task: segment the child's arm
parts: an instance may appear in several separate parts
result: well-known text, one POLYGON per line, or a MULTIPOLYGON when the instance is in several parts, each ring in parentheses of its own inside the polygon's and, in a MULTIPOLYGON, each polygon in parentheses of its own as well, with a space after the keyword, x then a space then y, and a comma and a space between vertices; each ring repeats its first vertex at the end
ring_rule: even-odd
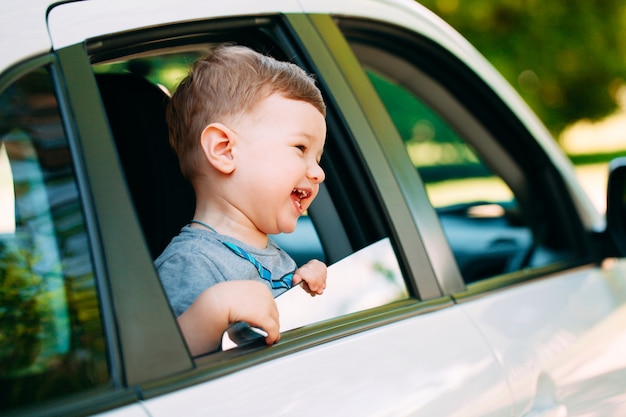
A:
POLYGON ((279 329, 278 311, 270 290, 263 283, 247 280, 223 282, 215 285, 202 292, 194 302, 183 314, 178 317, 178 324, 192 356, 196 356, 219 349, 224 331, 233 323, 243 321, 262 329, 268 334, 265 338, 267 344, 272 344, 277 342, 280 336, 279 329))
POLYGON ((323 262, 313 259, 302 266, 295 271, 293 279, 293 286, 304 280, 303 288, 313 296, 317 294, 322 294, 326 287, 327 266, 323 262))

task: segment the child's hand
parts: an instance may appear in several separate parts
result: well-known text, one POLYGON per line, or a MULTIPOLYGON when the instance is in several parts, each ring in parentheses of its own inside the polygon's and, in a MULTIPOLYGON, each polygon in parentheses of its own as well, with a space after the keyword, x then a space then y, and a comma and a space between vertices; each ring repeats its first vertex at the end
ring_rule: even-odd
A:
POLYGON ((267 334, 265 340, 267 344, 274 344, 280 339, 278 310, 271 292, 266 285, 261 282, 246 280, 222 282, 206 289, 183 314, 178 317, 178 323, 192 356, 196 356, 218 349, 224 332, 231 324, 242 321, 264 330, 267 334))
POLYGON ((280 338, 279 325, 279 313, 273 295, 266 285, 260 282, 254 281, 243 280, 241 281, 230 281, 230 282, 239 284, 235 292, 230 293, 234 298, 230 306, 229 325, 239 322, 245 322, 252 326, 263 330, 268 334, 265 338, 267 344, 271 345, 277 342, 280 338))
POLYGON ((313 296, 317 294, 322 294, 326 287, 327 268, 325 264, 318 260, 313 259, 296 270, 293 277, 293 286, 304 280, 303 288, 313 296))

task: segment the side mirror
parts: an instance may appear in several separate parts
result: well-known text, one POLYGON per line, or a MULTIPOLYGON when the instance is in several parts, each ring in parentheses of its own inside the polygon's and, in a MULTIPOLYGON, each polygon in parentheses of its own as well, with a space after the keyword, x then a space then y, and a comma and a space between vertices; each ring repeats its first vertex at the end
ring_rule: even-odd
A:
POLYGON ((607 227, 607 231, 619 253, 622 256, 626 256, 626 157, 620 157, 611 161, 609 165, 609 172, 607 192, 607 209, 606 213, 607 227))

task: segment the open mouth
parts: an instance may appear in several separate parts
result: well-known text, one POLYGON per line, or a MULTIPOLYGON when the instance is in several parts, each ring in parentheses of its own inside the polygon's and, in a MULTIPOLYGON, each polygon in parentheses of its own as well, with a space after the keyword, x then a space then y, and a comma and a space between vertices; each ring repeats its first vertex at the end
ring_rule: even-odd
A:
POLYGON ((298 208, 302 213, 303 210, 302 203, 302 199, 303 200, 310 197, 311 193, 308 191, 300 189, 295 189, 295 187, 292 191, 292 198, 294 202, 298 208))

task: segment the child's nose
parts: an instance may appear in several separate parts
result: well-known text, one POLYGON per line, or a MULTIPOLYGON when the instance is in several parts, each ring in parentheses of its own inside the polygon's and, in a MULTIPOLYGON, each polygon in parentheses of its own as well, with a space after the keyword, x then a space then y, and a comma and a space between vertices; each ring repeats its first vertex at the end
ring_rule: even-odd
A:
POLYGON ((325 179, 325 173, 324 171, 319 164, 315 163, 310 166, 310 167, 308 171, 308 177, 312 179, 315 183, 322 183, 325 179))

